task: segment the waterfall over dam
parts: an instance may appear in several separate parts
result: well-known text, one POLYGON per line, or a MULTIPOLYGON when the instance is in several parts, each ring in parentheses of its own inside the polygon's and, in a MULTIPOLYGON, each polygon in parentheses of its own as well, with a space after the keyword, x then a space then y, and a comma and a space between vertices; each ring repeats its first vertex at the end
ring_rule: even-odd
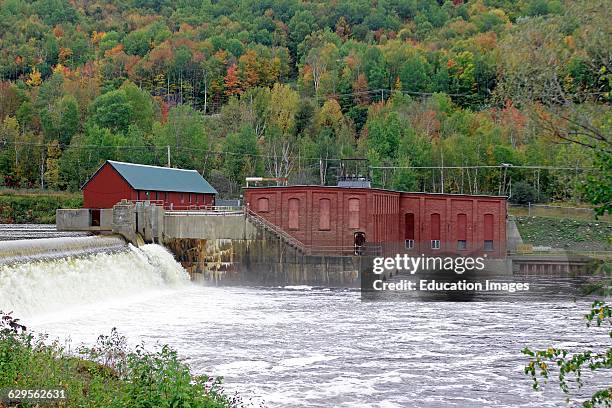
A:
POLYGON ((0 242, 0 265, 4 264, 21 263, 29 261, 57 259, 73 256, 80 256, 104 251, 111 252, 126 249, 127 245, 124 239, 119 236, 88 236, 86 237, 71 237, 24 240, 4 241, 0 242))
POLYGON ((127 244, 119 237, 79 237, 77 238, 57 238, 23 241, 9 241, 0 243, 0 286, 0 310, 7 312, 12 311, 16 317, 31 317, 60 311, 66 309, 77 309, 83 306, 141 295, 147 292, 179 287, 189 284, 189 275, 164 247, 154 244, 145 245, 139 248, 127 244))

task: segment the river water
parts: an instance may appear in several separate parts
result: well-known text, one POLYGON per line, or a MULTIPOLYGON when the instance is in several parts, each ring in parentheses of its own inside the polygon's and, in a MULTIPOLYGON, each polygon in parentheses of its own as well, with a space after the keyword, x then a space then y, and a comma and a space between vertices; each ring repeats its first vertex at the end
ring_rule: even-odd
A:
POLYGON ((0 267, 0 309, 12 308, 32 330, 77 343, 93 344, 99 334, 108 334, 114 326, 134 345, 144 342, 148 348, 170 343, 196 372, 224 376, 225 390, 239 393, 245 401, 272 407, 376 406, 381 407, 531 407, 564 406, 564 397, 554 383, 540 393, 532 391, 530 381, 522 372, 526 360, 520 351, 525 346, 544 348, 552 345, 578 350, 586 348, 598 349, 611 346, 606 331, 585 327, 583 315, 590 308, 587 302, 521 303, 489 302, 426 302, 422 303, 362 302, 358 291, 303 287, 208 287, 190 283, 170 255, 154 244, 120 253, 91 255, 84 259, 56 260, 0 267))

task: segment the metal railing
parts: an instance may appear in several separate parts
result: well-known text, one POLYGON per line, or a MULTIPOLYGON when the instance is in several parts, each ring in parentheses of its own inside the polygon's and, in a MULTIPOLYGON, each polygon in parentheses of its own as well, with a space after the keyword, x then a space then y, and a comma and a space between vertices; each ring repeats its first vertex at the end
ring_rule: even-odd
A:
POLYGON ((295 247, 299 249, 306 254, 310 252, 306 245, 277 226, 258 214, 248 208, 245 207, 245 212, 250 219, 255 224, 260 226, 267 230, 271 231, 280 238, 290 245, 295 247))
POLYGON ((323 255, 346 256, 380 256, 382 253, 382 246, 367 244, 361 247, 349 246, 325 246, 311 245, 307 246, 310 255, 323 255))
POLYGON ((173 205, 171 209, 170 206, 166 206, 167 209, 180 211, 182 210, 201 211, 217 211, 221 212, 228 211, 243 211, 243 206, 228 206, 206 205, 173 205))
POLYGON ((240 206, 241 207, 231 206, 217 206, 203 205, 201 206, 184 206, 186 207, 173 206, 172 208, 166 207, 165 214, 175 216, 196 215, 244 215, 244 208, 240 206))
POLYGON ((133 204, 136 205, 152 205, 164 207, 164 201, 162 200, 128 200, 128 202, 133 204))
POLYGON ((198 204, 176 205, 172 204, 172 205, 167 204, 164 200, 128 200, 128 202, 137 205, 152 205, 162 207, 170 212, 173 211, 194 211, 217 212, 238 212, 242 213, 245 209, 241 206, 229 206, 225 205, 223 206, 198 204))

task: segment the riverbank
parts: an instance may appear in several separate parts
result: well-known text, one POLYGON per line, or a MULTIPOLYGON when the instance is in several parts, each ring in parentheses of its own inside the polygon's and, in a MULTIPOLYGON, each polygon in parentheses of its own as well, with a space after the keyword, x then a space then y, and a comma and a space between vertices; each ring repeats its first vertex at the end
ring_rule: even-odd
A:
POLYGON ((17 223, 26 223, 51 224, 55 223, 55 213, 58 208, 78 208, 82 206, 82 197, 81 193, 59 192, 32 190, 16 190, 4 189, 0 191, 0 223, 12 224, 17 223))
POLYGON ((56 341, 50 344, 44 342, 46 336, 34 336, 12 316, 0 314, 0 389, 6 390, 6 395, 0 395, 0 399, 21 402, 20 407, 36 406, 36 402, 19 398, 19 392, 8 395, 8 390, 45 390, 45 405, 52 401, 52 406, 73 407, 95 406, 118 407, 146 406, 165 407, 185 406, 210 408, 238 406, 238 397, 229 398, 223 391, 220 379, 214 379, 205 375, 194 375, 187 364, 179 360, 176 352, 166 345, 156 352, 145 351, 141 346, 132 351, 128 350, 126 339, 113 329, 109 336, 100 336, 94 346, 72 350, 56 341))

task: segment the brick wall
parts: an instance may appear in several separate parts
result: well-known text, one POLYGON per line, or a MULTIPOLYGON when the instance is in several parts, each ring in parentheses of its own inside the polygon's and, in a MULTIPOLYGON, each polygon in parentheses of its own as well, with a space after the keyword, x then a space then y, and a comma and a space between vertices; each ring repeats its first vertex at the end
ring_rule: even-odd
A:
POLYGON ((306 245, 316 247, 351 247, 354 243, 354 234, 358 231, 365 232, 368 243, 384 244, 389 251, 422 254, 469 254, 486 252, 492 258, 504 257, 506 250, 506 199, 500 197, 395 192, 390 190, 310 186, 290 186, 286 187, 258 187, 245 189, 245 203, 254 211, 296 238, 306 245), (492 227, 493 241, 491 249, 485 250, 485 228, 484 221, 487 214, 493 218, 492 227), (412 214, 414 245, 411 249, 406 249, 406 214, 412 214), (433 249, 431 240, 439 237, 439 248, 433 249), (465 244, 458 245, 459 238, 465 238, 465 244), (465 227, 459 224, 460 219, 465 220, 465 227), (327 209, 329 209, 329 223, 327 223, 327 209))

